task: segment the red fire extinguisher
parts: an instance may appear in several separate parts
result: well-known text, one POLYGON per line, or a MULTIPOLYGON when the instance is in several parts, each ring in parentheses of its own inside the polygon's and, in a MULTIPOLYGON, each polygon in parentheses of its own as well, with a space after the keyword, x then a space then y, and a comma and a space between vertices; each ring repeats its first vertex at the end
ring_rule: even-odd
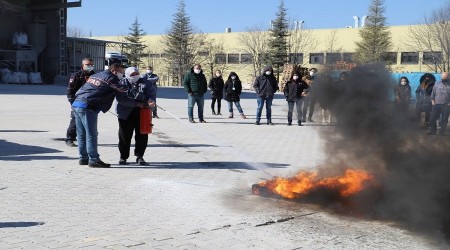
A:
POLYGON ((152 113, 151 109, 147 108, 140 108, 140 133, 143 134, 151 134, 153 125, 152 122, 152 113))

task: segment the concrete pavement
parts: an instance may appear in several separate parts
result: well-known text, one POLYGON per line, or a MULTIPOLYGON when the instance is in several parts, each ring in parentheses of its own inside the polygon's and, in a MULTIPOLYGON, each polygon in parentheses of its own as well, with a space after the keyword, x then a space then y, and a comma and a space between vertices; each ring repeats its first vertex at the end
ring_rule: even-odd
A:
POLYGON ((49 249, 53 248, 120 249, 376 249, 439 249, 448 247, 435 238, 409 231, 391 222, 381 221, 368 221, 358 218, 334 214, 319 206, 251 195, 251 185, 274 175, 289 176, 300 170, 312 170, 324 159, 323 142, 317 131, 334 127, 307 123, 305 127, 286 126, 287 104, 280 94, 274 101, 273 112, 274 126, 254 125, 256 102, 254 93, 244 92, 241 104, 248 119, 227 119, 226 101, 222 103, 222 116, 212 116, 208 96, 205 102, 205 124, 189 124, 187 117, 187 101, 183 90, 178 88, 159 88, 157 103, 167 111, 159 110, 160 119, 155 120, 154 132, 149 139, 149 145, 144 158, 150 164, 146 167, 133 164, 123 166, 117 165, 119 158, 117 133, 118 129, 117 119, 112 113, 99 114, 99 154, 103 161, 114 164, 111 169, 94 169, 78 165, 77 149, 65 146, 64 139, 69 120, 70 108, 65 96, 65 87, 49 85, 0 85, 0 249, 49 249))

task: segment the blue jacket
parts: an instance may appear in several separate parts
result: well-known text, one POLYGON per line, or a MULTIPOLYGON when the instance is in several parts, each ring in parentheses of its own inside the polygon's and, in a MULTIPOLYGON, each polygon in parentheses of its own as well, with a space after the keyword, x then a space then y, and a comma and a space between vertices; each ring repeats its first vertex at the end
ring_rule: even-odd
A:
POLYGON ((127 97, 128 87, 120 84, 118 77, 114 75, 111 71, 107 70, 102 72, 92 75, 82 87, 76 92, 75 99, 72 105, 74 107, 79 107, 86 108, 98 111, 107 112, 111 107, 115 96, 118 102, 125 106, 132 107, 138 107, 138 101, 127 97))
MULTIPOLYGON (((128 88, 130 90, 128 94, 129 98, 136 98, 136 94, 142 97, 135 100, 148 102, 149 99, 155 101, 156 97, 156 84, 152 83, 141 78, 135 83, 132 84, 125 78, 120 81, 121 85, 128 88), (134 89, 137 92, 130 91, 134 89)), ((116 109, 117 114, 120 119, 126 120, 134 108, 135 107, 131 107, 121 104, 123 103, 118 102, 116 109)))
POLYGON ((155 90, 155 98, 149 98, 156 101, 157 84, 156 83, 158 82, 159 78, 156 74, 150 73, 152 74, 145 73, 147 74, 142 75, 141 78, 142 79, 144 84, 149 85, 151 85, 155 90))

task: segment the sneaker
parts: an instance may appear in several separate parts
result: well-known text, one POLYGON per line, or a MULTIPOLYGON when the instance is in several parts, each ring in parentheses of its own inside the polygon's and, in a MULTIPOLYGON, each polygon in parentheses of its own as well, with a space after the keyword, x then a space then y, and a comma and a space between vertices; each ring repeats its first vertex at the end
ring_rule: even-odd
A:
POLYGON ((191 123, 196 123, 195 120, 191 119, 188 121, 191 123))
POLYGON ((212 115, 216 115, 216 114, 214 110, 212 110, 212 115))
POLYGON ((89 165, 89 167, 94 168, 110 168, 110 164, 104 163, 104 162, 100 160, 96 162, 91 162, 87 165, 89 165))
POLYGON ((301 121, 299 119, 298 124, 298 126, 303 126, 301 121))
POLYGON ((206 123, 206 121, 202 119, 203 120, 198 121, 201 123, 206 123))
POLYGON ((246 116, 244 114, 240 114, 240 116, 242 119, 246 119, 246 116))
POLYGON ((140 165, 146 165, 147 164, 145 160, 141 157, 137 157, 136 159, 136 163, 140 165))
POLYGON ((77 147, 77 145, 73 142, 75 141, 69 140, 67 142, 66 140, 66 145, 70 147, 77 147))
POLYGON ((228 118, 233 118, 233 114, 231 112, 228 118))
POLYGON ((292 125, 292 122, 290 120, 287 125, 290 126, 292 125))
POLYGON ((155 118, 159 119, 159 117, 156 113, 155 115, 154 113, 153 118, 155 118))
POLYGON ((127 164, 126 159, 124 159, 120 158, 119 163, 119 165, 126 165, 127 164))
POLYGON ((308 119, 308 122, 314 122, 310 116, 308 119))
POLYGON ((79 161, 79 165, 88 165, 89 163, 90 162, 86 159, 80 159, 79 161))
POLYGON ((274 125, 271 121, 266 123, 268 124, 266 125, 274 125))
POLYGON ((218 115, 222 115, 219 111, 217 114, 218 115))
POLYGON ((260 125, 260 123, 261 122, 257 121, 256 120, 255 125, 260 125))

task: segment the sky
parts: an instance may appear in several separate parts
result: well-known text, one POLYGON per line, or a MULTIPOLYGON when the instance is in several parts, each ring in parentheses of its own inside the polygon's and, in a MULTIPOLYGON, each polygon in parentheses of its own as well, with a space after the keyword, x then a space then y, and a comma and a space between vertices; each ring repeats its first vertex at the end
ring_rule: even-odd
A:
MULTIPOLYGON (((85 35, 100 36, 117 36, 127 34, 131 25, 137 17, 142 29, 149 35, 166 33, 170 29, 173 16, 177 10, 178 0, 82 0, 82 8, 68 8, 68 26, 79 28, 85 35)), ((223 33, 227 27, 233 32, 239 32, 253 26, 260 25, 269 26, 270 20, 274 19, 281 0, 185 0, 186 6, 186 13, 190 17, 192 26, 204 33, 223 33)), ((304 27, 312 29, 342 28, 354 25, 353 16, 361 17, 367 14, 371 0, 284 0, 288 15, 288 19, 292 21, 304 21, 304 27)), ((421 23, 425 15, 449 2, 450 0, 385 0, 387 25, 407 25, 421 23)))

